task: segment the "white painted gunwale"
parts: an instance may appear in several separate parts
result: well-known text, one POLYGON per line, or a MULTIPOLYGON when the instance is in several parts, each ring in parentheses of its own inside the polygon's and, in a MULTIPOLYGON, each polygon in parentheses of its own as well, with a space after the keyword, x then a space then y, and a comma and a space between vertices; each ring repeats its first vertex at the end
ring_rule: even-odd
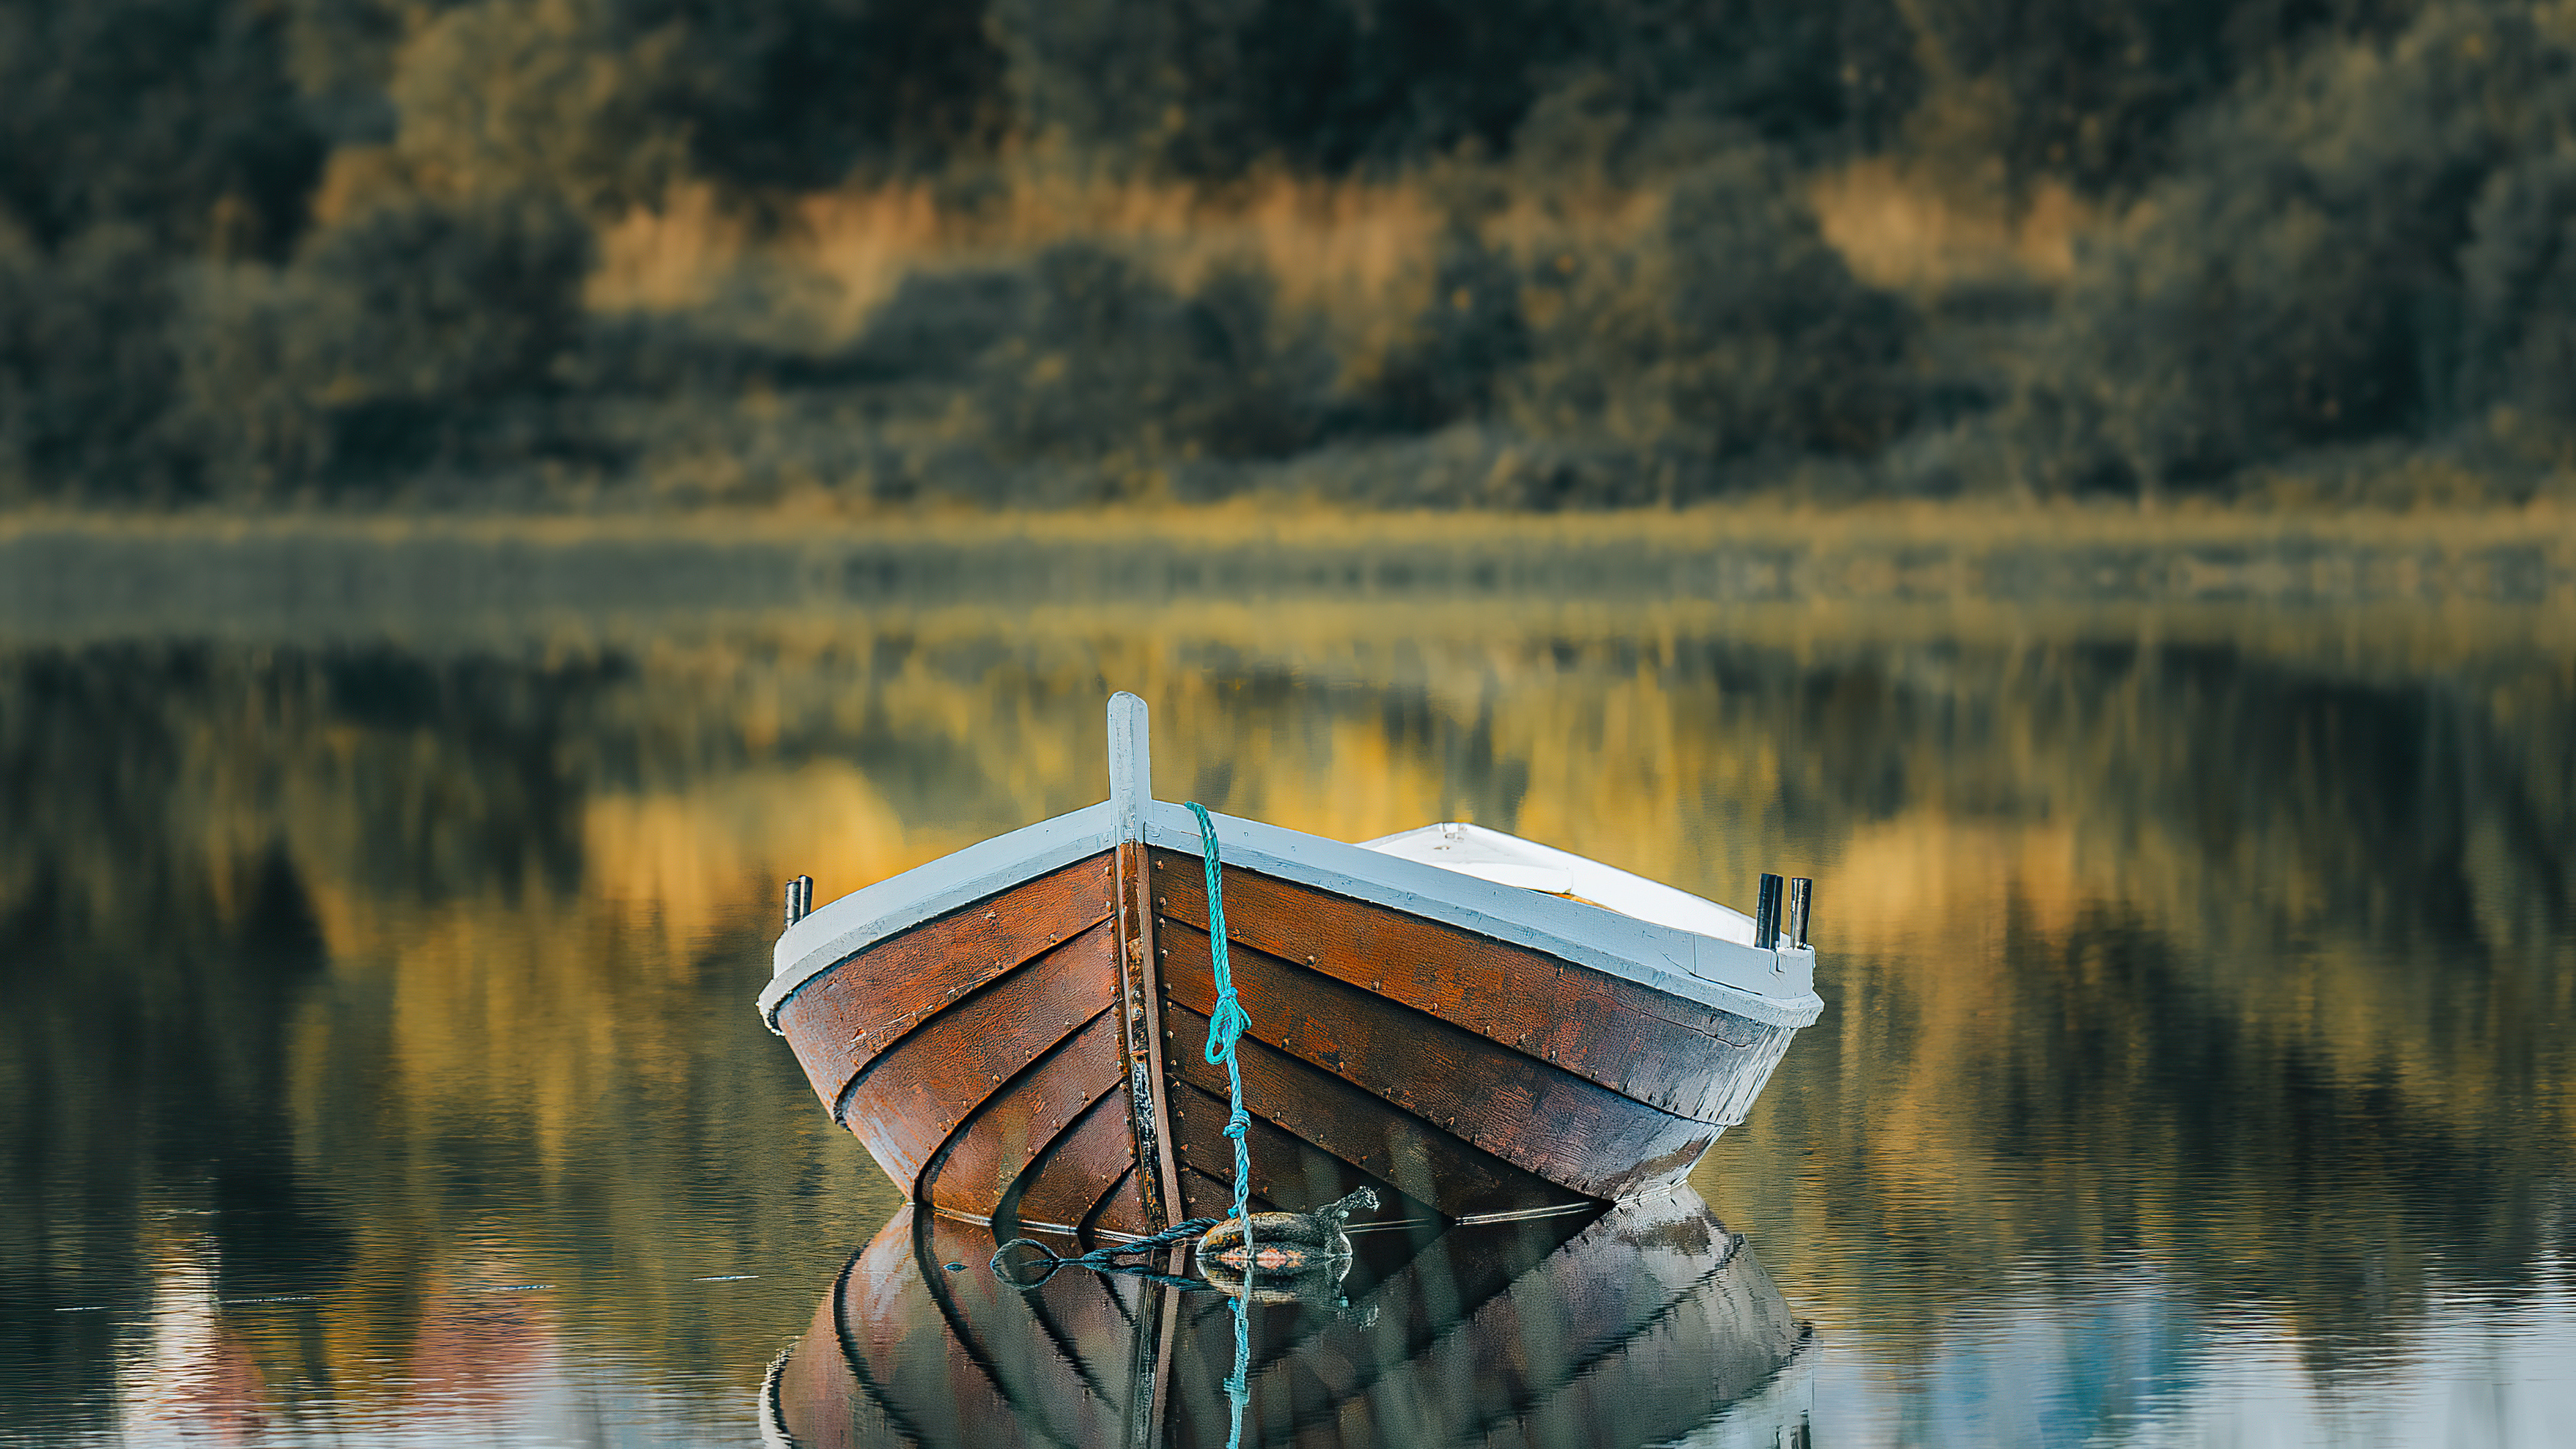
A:
MULTIPOLYGON (((1813 987, 1812 949, 1761 950, 1749 944, 1752 926, 1739 913, 1605 865, 1491 831, 1499 839, 1581 864, 1597 886, 1615 876, 1671 894, 1744 923, 1741 941, 1687 929, 1248 819, 1212 814, 1224 863, 1386 907, 1544 953, 1770 1026, 1796 1028, 1815 1022, 1823 1006, 1813 987)), ((761 1014, 775 1032, 778 1011, 797 990, 852 955, 890 936, 979 902, 1050 871, 1111 849, 1120 833, 1116 801, 1106 801, 988 840, 889 878, 814 910, 782 934, 773 951, 774 975, 759 997, 761 1014)), ((1184 805, 1141 801, 1139 828, 1146 844, 1197 857, 1202 849, 1196 819, 1184 805)))

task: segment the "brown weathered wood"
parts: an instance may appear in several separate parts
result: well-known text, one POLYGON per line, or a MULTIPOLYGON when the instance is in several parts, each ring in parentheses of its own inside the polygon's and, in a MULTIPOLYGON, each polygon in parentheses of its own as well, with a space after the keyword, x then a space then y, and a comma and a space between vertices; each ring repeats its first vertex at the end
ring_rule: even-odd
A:
POLYGON ((1116 1023, 1113 1011, 1103 1011, 1056 1049, 987 1097, 969 1118, 957 1124, 923 1166, 912 1196, 949 1212, 990 1220, 1018 1175, 1117 1083, 1116 1023))
MULTIPOLYGON (((1229 1182, 1190 1166, 1182 1168, 1182 1187, 1186 1212, 1190 1218, 1225 1219, 1231 1215, 1232 1191, 1229 1182)), ((1255 1212, 1278 1210, 1275 1205, 1258 1193, 1250 1199, 1255 1212)))
MULTIPOLYGON (((1314 970, 1433 1015, 1651 1106, 1704 1121, 1738 1121, 1719 1115, 1738 1072, 1726 1057, 1783 1043, 1792 1034, 1535 951, 1257 873, 1228 867, 1224 873, 1229 938, 1290 961, 1311 961, 1314 970)), ((1203 865, 1194 857, 1158 850, 1154 864, 1162 914, 1207 931, 1203 865)))
POLYGON ((897 1181, 908 1184, 960 1123, 979 1110, 1007 1082, 1094 1020, 1110 1053, 1099 1071, 1115 1073, 1112 949, 1105 924, 1092 927, 1020 969, 990 983, 958 1009, 932 1015, 871 1060, 843 1091, 841 1117, 897 1181))
POLYGON ((1099 1231, 1103 1218, 1122 1218, 1141 1224, 1143 1211, 1141 1197, 1134 1185, 1135 1168, 1131 1164, 1092 1205, 1088 1210, 1081 1214, 1072 1228, 1079 1247, 1086 1251, 1113 1241, 1102 1237, 1099 1231))
POLYGON ((1119 987, 1123 1028, 1119 1053, 1126 1078, 1133 1160, 1146 1166, 1136 1184, 1150 1232, 1175 1221, 1180 1184, 1170 1136, 1159 1026, 1160 1003, 1149 884, 1142 841, 1126 839, 1113 851, 1113 873, 1118 891, 1115 905, 1119 987))
MULTIPOLYGON (((1383 1205, 1371 1218, 1428 1217, 1430 1208, 1405 1196, 1394 1185, 1279 1129, 1255 1114, 1248 1132, 1252 1196, 1257 1205, 1292 1211, 1309 1210, 1338 1200, 1364 1185, 1378 1190, 1383 1205)), ((1171 1093, 1176 1148, 1183 1159, 1187 1215, 1225 1217, 1231 1213, 1232 1141, 1222 1134, 1231 1111, 1226 1099, 1185 1078, 1174 1081, 1171 1093), (1188 1188, 1192 1170, 1219 1184, 1220 1192, 1212 1199, 1188 1188)))
POLYGON ((1115 885, 1110 854, 1104 852, 1024 883, 1002 896, 950 914, 873 945, 820 974, 780 1005, 775 1019, 826 1108, 836 1108, 844 1085, 881 1051, 953 1002, 1110 916, 1115 885))
MULTIPOLYGON (((1401 1109, 1425 1124, 1542 1179, 1608 1200, 1680 1179, 1717 1136, 1718 1127, 1654 1108, 1429 1015, 1238 943, 1230 953, 1233 977, 1251 1025, 1246 1034, 1401 1109)), ((1205 1016, 1216 1000, 1205 934, 1175 922, 1164 932, 1166 988, 1170 1001, 1205 1016)), ((1247 1091, 1247 1104, 1283 1102, 1294 1097, 1255 1098, 1247 1091)), ((1294 1121, 1280 1121, 1291 1131, 1310 1136, 1294 1121)))
MULTIPOLYGON (((1566 1205, 1580 1197, 1526 1172, 1312 1064, 1247 1037, 1236 1045, 1249 1111, 1259 1119, 1336 1157, 1453 1217, 1566 1205)), ((1206 1016, 1182 1003, 1170 1003, 1166 1016, 1174 1059, 1184 1079, 1213 1095, 1227 1091, 1225 1072, 1200 1059, 1209 1025, 1206 1016)))
POLYGON ((1146 1236, 1159 1228, 1150 1227, 1145 1217, 1138 1173, 1131 1167, 1111 1188, 1084 1221, 1080 1237, 1086 1249, 1146 1236))
MULTIPOLYGON (((1123 1085, 1114 1063, 1098 1097, 1013 1183, 997 1204, 995 1219, 1016 1231, 1077 1229, 1095 1212, 1134 1162, 1123 1085)), ((1130 1224, 1141 1227, 1141 1208, 1130 1224)))

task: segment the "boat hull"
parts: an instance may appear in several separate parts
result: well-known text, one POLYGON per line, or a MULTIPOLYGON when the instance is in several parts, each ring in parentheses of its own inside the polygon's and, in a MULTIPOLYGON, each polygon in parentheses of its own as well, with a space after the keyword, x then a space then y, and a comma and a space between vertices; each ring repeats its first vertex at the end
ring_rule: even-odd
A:
MULTIPOLYGON (((1297 1211, 1372 1185, 1406 1214, 1473 1220, 1636 1196, 1678 1182, 1725 1128, 1742 1119, 1797 1029, 1692 1000, 1534 948, 1261 871, 1227 866, 1224 901, 1232 973, 1251 1025, 1240 1046, 1255 1205, 1297 1211)), ((823 1103, 915 1200, 958 1218, 1099 1240, 1141 1235, 1178 1216, 1220 1216, 1232 1199, 1226 1075, 1203 1054, 1215 993, 1202 860, 1172 849, 1132 850, 1125 871, 1115 848, 1080 857, 867 945, 808 977, 773 1013, 823 1103), (1159 1061, 1146 1061, 1129 1026, 1159 1032, 1159 1061)))

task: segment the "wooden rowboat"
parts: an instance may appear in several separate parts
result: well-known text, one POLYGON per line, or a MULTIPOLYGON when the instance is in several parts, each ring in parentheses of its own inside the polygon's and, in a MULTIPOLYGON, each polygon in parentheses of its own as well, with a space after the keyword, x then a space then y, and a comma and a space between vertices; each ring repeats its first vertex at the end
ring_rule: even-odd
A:
MULTIPOLYGON (((1233 976, 1252 1025, 1240 1045, 1255 1207, 1303 1210, 1373 1185, 1397 1215, 1479 1221, 1621 1199, 1674 1185, 1750 1107, 1798 1029, 1820 1014, 1800 889, 1784 931, 1768 876, 1761 920, 1586 859, 1471 825, 1440 825, 1356 846, 1219 814, 1216 821, 1233 976)), ((1110 1239, 1141 1236, 1186 1216, 1220 1216, 1232 1193, 1226 1074, 1202 1057, 1215 997, 1200 832, 1187 808, 1153 800, 1144 702, 1124 693, 1110 701, 1110 800, 981 843, 809 911, 811 882, 789 886, 789 917, 759 1009, 792 1047, 822 1102, 916 1203, 981 1224, 1110 1239)))
MULTIPOLYGON (((1346 1303, 1255 1306, 1240 1443, 1253 1446, 1590 1445, 1614 1449, 1679 1442, 1806 1443, 1805 1333, 1752 1253, 1687 1187, 1598 1212, 1455 1230, 1422 1243, 1399 1233, 1363 1233, 1346 1303)), ((989 1232, 908 1208, 842 1269, 802 1338, 767 1375, 761 1418, 768 1443, 814 1449, 1123 1445, 1184 1449, 1233 1443, 1234 1418, 1220 1382, 1235 1369, 1232 1306, 1226 1297, 1129 1277, 1068 1270, 1023 1294, 985 1269, 989 1232)))

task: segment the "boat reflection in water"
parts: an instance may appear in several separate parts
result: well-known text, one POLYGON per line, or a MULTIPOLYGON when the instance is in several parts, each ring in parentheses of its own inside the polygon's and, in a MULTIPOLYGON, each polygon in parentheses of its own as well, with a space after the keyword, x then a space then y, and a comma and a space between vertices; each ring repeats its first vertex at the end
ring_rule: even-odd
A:
MULTIPOLYGON (((1803 1442, 1806 1414, 1798 1389, 1806 1334, 1744 1241, 1724 1228, 1696 1194, 1685 1188, 1595 1211, 1445 1231, 1355 1227, 1349 1273, 1285 1303, 1255 1295, 1242 1445, 1662 1445, 1676 1441, 1803 1442)), ((1224 1382, 1236 1362, 1233 1299, 1199 1284, 1195 1291, 1140 1277, 1067 1268, 1025 1293, 989 1270, 990 1230, 907 1208, 842 1270, 803 1339, 771 1370, 762 1405, 768 1438, 800 1446, 947 1445, 1224 1446, 1234 1430, 1224 1382)))

